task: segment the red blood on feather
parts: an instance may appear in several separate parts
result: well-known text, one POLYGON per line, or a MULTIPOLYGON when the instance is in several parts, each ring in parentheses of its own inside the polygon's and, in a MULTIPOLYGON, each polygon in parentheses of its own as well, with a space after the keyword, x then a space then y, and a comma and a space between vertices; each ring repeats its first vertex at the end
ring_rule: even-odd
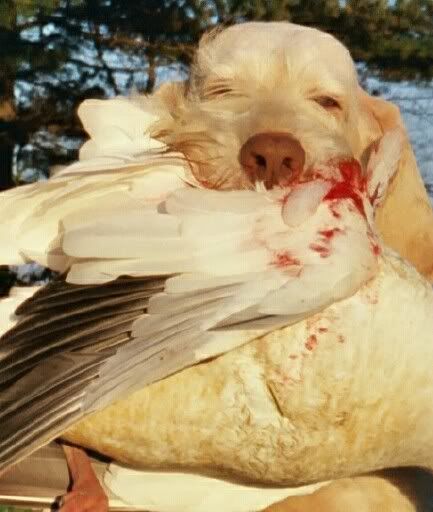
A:
POLYGON ((341 218, 341 214, 336 210, 336 205, 331 203, 330 208, 332 214, 334 218, 340 219, 341 218))
POLYGON ((294 266, 294 265, 298 266, 302 265, 299 259, 295 258, 287 251, 279 251, 281 252, 277 252, 274 254, 274 258, 271 263, 271 264, 277 267, 278 268, 282 268, 290 266, 294 266))
POLYGON ((381 249, 376 240, 372 232, 370 231, 369 230, 368 235, 369 239, 371 248, 373 253, 375 256, 379 256, 381 253, 381 249))
POLYGON ((365 213, 364 209, 363 202, 360 196, 350 183, 344 182, 337 182, 327 194, 324 198, 324 200, 345 199, 352 199, 356 207, 361 214, 365 217, 365 213))
POLYGON ((379 195, 379 184, 375 189, 373 193, 369 198, 371 204, 374 205, 376 202, 379 195))
POLYGON ((310 244, 310 249, 320 254, 320 257, 325 258, 329 256, 330 255, 330 251, 329 247, 321 246, 323 245, 314 244, 310 244))
POLYGON ((313 351, 315 349, 318 344, 317 338, 316 335, 312 334, 314 335, 310 335, 308 339, 305 344, 305 348, 309 351, 313 351))
POLYGON ((366 183, 366 179, 363 174, 361 165, 358 161, 354 159, 344 160, 338 163, 338 167, 342 177, 344 181, 351 185, 352 187, 357 188, 361 191, 365 190, 366 183))
POLYGON ((331 240, 337 233, 341 233, 343 231, 339 228, 331 228, 333 229, 324 230, 320 230, 319 233, 322 237, 328 240, 331 240))
MULTIPOLYGON (((366 189, 366 179, 363 173, 361 166, 358 161, 354 159, 339 161, 337 164, 342 180, 342 181, 335 181, 332 187, 324 198, 324 200, 330 200, 351 199, 360 213, 365 217, 364 205, 360 193, 366 189)), ((339 218, 340 214, 333 209, 330 210, 335 218, 339 218)))
POLYGON ((282 205, 285 205, 291 193, 292 192, 288 192, 278 199, 277 202, 282 205))
POLYGON ((380 245, 374 244, 372 244, 372 249, 375 256, 379 256, 381 254, 381 250, 379 246, 380 245))

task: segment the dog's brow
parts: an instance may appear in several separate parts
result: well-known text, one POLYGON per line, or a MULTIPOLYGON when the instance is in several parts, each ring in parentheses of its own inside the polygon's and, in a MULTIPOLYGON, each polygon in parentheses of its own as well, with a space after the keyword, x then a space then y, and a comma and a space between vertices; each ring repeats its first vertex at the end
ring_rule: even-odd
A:
POLYGON ((325 86, 324 81, 320 81, 318 84, 314 84, 306 90, 306 94, 311 97, 316 96, 322 95, 331 96, 336 99, 344 97, 347 93, 344 87, 338 81, 327 78, 325 86))
POLYGON ((233 80, 231 79, 232 78, 215 75, 207 75, 209 76, 205 76, 203 80, 203 84, 208 87, 210 86, 214 87, 215 86, 227 85, 233 80))
POLYGON ((316 87, 309 89, 305 92, 308 97, 327 96, 331 97, 336 100, 343 100, 343 99, 345 95, 341 89, 324 87, 316 87))

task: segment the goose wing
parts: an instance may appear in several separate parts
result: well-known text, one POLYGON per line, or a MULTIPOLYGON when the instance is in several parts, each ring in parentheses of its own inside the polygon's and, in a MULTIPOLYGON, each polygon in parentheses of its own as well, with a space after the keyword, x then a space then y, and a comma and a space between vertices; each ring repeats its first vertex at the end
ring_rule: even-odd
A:
MULTIPOLYGON (((17 309, 18 323, 0 339, 0 467, 6 467, 57 436, 81 418, 146 385, 205 359, 232 349, 274 329, 300 320, 336 301, 350 295, 375 274, 377 262, 367 232, 367 224, 361 214, 354 212, 349 200, 331 201, 319 197, 316 211, 295 227, 284 222, 282 198, 253 191, 223 192, 181 187, 167 194, 163 200, 124 205, 115 202, 103 208, 91 206, 63 216, 58 244, 69 265, 64 277, 47 285, 17 309)), ((160 172, 148 173, 150 180, 160 180, 160 172)))

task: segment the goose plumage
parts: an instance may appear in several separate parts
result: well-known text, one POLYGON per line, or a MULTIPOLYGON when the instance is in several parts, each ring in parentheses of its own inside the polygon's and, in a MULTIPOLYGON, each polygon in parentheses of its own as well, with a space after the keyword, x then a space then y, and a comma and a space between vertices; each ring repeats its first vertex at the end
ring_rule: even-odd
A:
MULTIPOLYGON (((433 355, 431 310, 433 297, 429 283, 409 264, 384 245, 375 227, 374 211, 381 203, 396 171, 403 142, 399 130, 386 134, 364 170, 346 151, 304 174, 286 188, 225 191, 206 190, 195 178, 181 155, 172 154, 147 135, 150 124, 162 114, 150 100, 117 100, 83 103, 79 113, 91 138, 80 151, 80 160, 45 182, 24 186, 1 194, 0 213, 10 222, 1 228, 0 260, 11 265, 33 260, 63 274, 17 306, 14 325, 1 336, 0 381, 0 469, 4 469, 59 435, 133 466, 150 469, 179 469, 263 485, 295 486, 396 465, 418 465, 433 468, 427 397, 431 390, 430 369, 433 355)), ((162 510, 153 496, 147 504, 150 510, 162 510)), ((142 472, 144 483, 153 474, 142 472)))

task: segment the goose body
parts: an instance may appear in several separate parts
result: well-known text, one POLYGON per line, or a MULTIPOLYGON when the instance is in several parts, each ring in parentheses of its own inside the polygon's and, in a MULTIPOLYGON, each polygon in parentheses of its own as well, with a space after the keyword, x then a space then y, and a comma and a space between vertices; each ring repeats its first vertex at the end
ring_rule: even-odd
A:
POLYGON ((353 296, 297 324, 278 330, 208 362, 187 369, 160 382, 153 384, 81 422, 66 434, 67 439, 108 454, 116 460, 134 466, 157 467, 162 459, 167 467, 181 467, 198 470, 216 468, 244 479, 283 485, 295 485, 345 476, 348 467, 355 473, 400 465, 417 465, 433 467, 432 435, 429 430, 433 410, 425 406, 432 392, 430 373, 433 354, 433 294, 429 285, 395 255, 389 255, 381 263, 378 277, 353 296), (306 344, 302 356, 296 359, 290 357, 306 344), (318 340, 313 348, 307 343, 313 337, 318 340))
POLYGON ((108 455, 121 465, 113 463, 105 477, 105 485, 126 503, 157 512, 220 510, 239 512, 258 510, 286 497, 309 493, 333 479, 385 467, 419 465, 432 469, 433 437, 431 433, 432 411, 429 407, 432 390, 431 365, 433 359, 432 320, 433 295, 431 285, 394 253, 390 253, 381 262, 378 277, 353 296, 330 307, 307 320, 274 332, 212 360, 192 367, 145 388, 74 425, 62 438, 108 455), (305 350, 301 367, 295 365, 289 355, 313 335, 317 336, 318 343, 312 352, 305 350), (284 379, 289 366, 290 373, 300 370, 293 380, 284 379))
MULTIPOLYGON (((176 510, 158 500, 162 485, 170 486, 170 472, 181 471, 197 475, 197 480, 185 477, 184 502, 176 501, 176 508, 192 512, 202 510, 195 482, 202 482, 207 494, 215 493, 211 479, 228 480, 226 490, 238 485, 232 512, 262 508, 271 502, 300 491, 275 487, 294 487, 387 467, 413 465, 433 468, 432 451, 431 370, 433 359, 433 296, 430 284, 408 263, 383 244, 374 226, 374 210, 383 200, 399 156, 394 138, 371 158, 365 182, 355 162, 350 164, 350 179, 340 165, 329 163, 287 191, 246 191, 221 193, 202 189, 178 155, 161 155, 160 146, 142 135, 144 127, 156 114, 125 100, 114 100, 106 112, 125 118, 124 130, 97 130, 91 122, 102 111, 91 102, 84 109, 91 140, 83 148, 80 161, 44 183, 22 187, 2 195, 0 209, 17 236, 12 239, 4 230, 0 255, 5 263, 36 261, 66 275, 66 281, 53 282, 17 308, 17 324, 3 335, 0 368, 1 411, 0 462, 3 469, 57 436, 108 455, 116 461, 141 469, 146 498, 138 497, 149 510, 176 510), (241 498, 257 488, 249 503, 241 498)), ((123 469, 108 483, 119 495, 123 469)))
MULTIPOLYGON (((433 297, 431 286, 395 254, 390 254, 381 262, 378 277, 353 296, 295 325, 279 330, 203 364, 192 367, 144 389, 77 424, 64 435, 66 439, 109 455, 121 463, 144 470, 139 473, 114 465, 106 477, 106 484, 126 501, 154 510, 204 510, 223 495, 229 511, 253 510, 248 498, 254 488, 255 511, 287 496, 310 492, 310 487, 296 487, 388 467, 417 465, 433 469, 433 410, 431 406, 433 347, 433 297), (299 362, 290 358, 292 353, 312 336, 317 336, 317 346, 310 353, 307 349, 299 362), (171 494, 175 471, 197 474, 195 481, 184 475, 185 487, 171 494), (219 478, 219 486, 228 478, 225 490, 199 474, 219 478), (238 483, 237 500, 232 497, 233 480, 238 483), (241 482, 251 484, 245 490, 241 482)), ((217 502, 212 510, 220 510, 221 502, 217 502)))

